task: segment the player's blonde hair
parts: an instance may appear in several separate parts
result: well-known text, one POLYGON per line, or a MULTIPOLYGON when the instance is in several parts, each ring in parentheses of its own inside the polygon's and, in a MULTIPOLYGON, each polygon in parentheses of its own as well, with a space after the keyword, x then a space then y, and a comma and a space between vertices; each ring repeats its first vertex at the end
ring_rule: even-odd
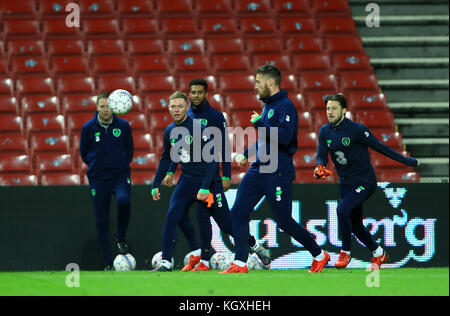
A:
POLYGON ((169 101, 175 99, 181 98, 184 99, 185 103, 188 104, 188 98, 187 94, 184 93, 180 91, 177 91, 173 93, 169 96, 169 101))

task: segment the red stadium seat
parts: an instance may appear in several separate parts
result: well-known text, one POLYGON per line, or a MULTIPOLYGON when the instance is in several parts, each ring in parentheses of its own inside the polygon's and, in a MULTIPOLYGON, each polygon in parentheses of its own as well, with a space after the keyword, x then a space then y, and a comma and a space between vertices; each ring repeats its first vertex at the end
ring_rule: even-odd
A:
POLYGON ((410 172, 402 170, 389 170, 391 171, 384 172, 382 171, 376 172, 377 176, 377 181, 382 182, 392 182, 396 183, 415 182, 419 182, 420 180, 420 176, 418 173, 414 172, 410 172))
POLYGON ((52 95, 54 91, 53 90, 53 83, 51 78, 46 76, 29 76, 23 77, 17 79, 16 83, 16 87, 17 91, 19 97, 24 95, 33 94, 47 94, 52 95))
POLYGON ((290 54, 316 53, 320 53, 322 49, 322 42, 320 38, 313 36, 297 36, 287 39, 287 49, 290 54))
POLYGON ((316 150, 317 148, 318 142, 317 133, 315 132, 311 132, 301 129, 298 132, 298 147, 304 150, 305 149, 311 149, 316 150))
POLYGON ((13 80, 8 77, 2 77, 4 76, 0 77, 0 94, 3 95, 8 95, 8 96, 12 95, 13 91, 13 80))
POLYGON ((8 62, 8 57, 4 56, 0 56, 0 75, 10 75, 9 67, 8 62))
POLYGON ((31 95, 29 96, 24 96, 21 100, 21 104, 22 116, 26 117, 30 113, 53 113, 55 114, 59 112, 59 101, 56 96, 46 95, 31 95))
POLYGON ((130 165, 130 167, 132 171, 143 170, 156 170, 159 162, 157 158, 155 153, 146 153, 148 154, 141 153, 143 154, 139 154, 139 155, 135 154, 130 165))
POLYGON ((74 139, 74 135, 80 135, 82 128, 83 125, 90 120, 94 118, 94 113, 87 113, 80 112, 82 113, 70 113, 67 118, 67 129, 70 139, 74 139))
POLYGON ((269 53, 281 53, 283 50, 283 42, 280 38, 266 37, 260 37, 262 38, 256 37, 258 38, 248 38, 246 41, 247 46, 247 50, 250 54, 269 53))
POLYGON ((339 79, 340 85, 339 83, 340 90, 344 92, 344 94, 348 94, 354 91, 363 90, 367 92, 371 91, 372 92, 378 92, 379 90, 377 77, 373 73, 363 72, 347 72, 339 74, 339 79))
POLYGON ((236 127, 240 127, 245 128, 251 126, 252 126, 250 120, 252 113, 250 110, 243 110, 241 111, 232 111, 231 116, 232 126, 236 128, 236 127))
POLYGON ((296 154, 294 154, 293 159, 294 166, 296 169, 299 168, 307 169, 311 171, 311 173, 312 173, 315 167, 316 159, 316 150, 310 149, 300 149, 302 150, 298 150, 296 154))
POLYGON ((3 1, 0 3, 1 7, 2 13, 4 19, 15 18, 21 17, 24 18, 33 18, 36 13, 36 3, 33 1, 3 1))
POLYGON ((293 1, 289 0, 275 0, 274 5, 276 13, 283 15, 287 15, 291 16, 295 14, 296 15, 304 15, 306 16, 311 15, 310 9, 309 5, 308 0, 297 0, 293 1))
POLYGON ((210 16, 215 14, 218 15, 226 14, 226 13, 231 11, 231 0, 197 0, 195 1, 196 5, 196 8, 197 12, 201 15, 210 16))
POLYGON ((163 112, 163 114, 168 114, 169 95, 173 92, 165 91, 167 92, 153 92, 144 94, 144 98, 143 102, 144 106, 144 112, 150 116, 150 127, 152 124, 153 117, 153 112, 163 112))
POLYGON ((295 107, 296 107, 297 111, 307 111, 307 109, 305 105, 305 101, 303 95, 299 93, 295 93, 290 95, 289 96, 290 100, 293 102, 295 107))
POLYGON ((205 50, 204 45, 204 40, 196 38, 177 38, 173 39, 168 39, 168 50, 169 54, 185 54, 183 55, 190 54, 203 54, 205 50))
POLYGON ((219 54, 240 54, 244 52, 244 45, 243 41, 239 38, 231 37, 223 37, 221 38, 212 38, 207 41, 207 50, 208 54, 212 55, 219 54))
POLYGON ((88 17, 100 17, 107 16, 114 19, 115 15, 114 0, 79 0, 80 11, 81 15, 88 17))
POLYGON ((50 173, 65 172, 74 172, 74 165, 72 160, 72 156, 70 154, 52 153, 39 153, 36 158, 36 170, 39 175, 50 173))
POLYGON ((129 70, 128 58, 125 56, 96 56, 91 59, 92 65, 92 70, 95 74, 110 73, 125 73, 129 70))
POLYGON ((262 107, 262 103, 259 99, 256 93, 252 92, 231 92, 226 94, 226 104, 228 111, 246 111, 248 115, 247 119, 249 120, 253 110, 260 112, 262 107))
POLYGON ((247 75, 239 73, 238 74, 232 73, 230 74, 222 74, 219 78, 219 88, 222 93, 226 92, 247 90, 250 94, 257 95, 252 91, 254 91, 255 81, 255 75, 251 74, 247 75))
POLYGON ((88 41, 87 47, 87 51, 89 56, 102 55, 123 55, 125 51, 125 47, 123 41, 119 39, 94 39, 88 41))
POLYGON ((11 173, 9 174, 0 174, 0 186, 34 186, 38 185, 38 181, 37 177, 33 174, 27 173, 11 173))
MULTIPOLYGON (((177 77, 179 78, 178 89, 182 91, 188 91, 189 89, 189 84, 191 80, 199 78, 199 74, 188 74, 182 73, 177 77)), ((208 76, 202 76, 201 78, 207 81, 208 85, 208 91, 209 95, 210 95, 215 92, 218 88, 219 83, 216 77, 210 75, 208 76)))
POLYGON ((51 59, 52 66, 52 72, 54 76, 69 74, 86 74, 90 73, 90 69, 88 64, 87 59, 82 56, 58 56, 51 59))
POLYGON ((40 0, 39 3, 39 12, 42 17, 45 18, 66 17, 68 13, 69 12, 65 11, 67 4, 75 2, 72 0, 60 0, 56 3, 55 0, 40 0))
POLYGON ((152 15, 154 10, 153 8, 153 4, 151 0, 129 0, 125 1, 118 1, 118 10, 119 14, 123 17, 133 16, 137 16, 141 15, 150 16, 152 15))
POLYGON ((139 85, 139 93, 141 94, 149 92, 159 92, 163 91, 167 94, 167 98, 174 90, 175 92, 176 86, 175 77, 170 75, 162 74, 144 74, 139 77, 138 81, 139 85))
POLYGON ((296 36, 301 36, 309 34, 310 36, 316 32, 315 20, 313 18, 305 17, 282 17, 279 19, 280 27, 280 32, 289 36, 289 37, 296 36))
MULTIPOLYGON (((209 94, 208 97, 208 101, 211 106, 216 109, 220 111, 226 111, 225 102, 224 98, 222 95, 218 94, 209 94)), ((227 125, 229 125, 229 121, 227 120, 228 116, 228 113, 222 113, 224 116, 227 123, 227 125)))
POLYGON ((83 112, 92 114, 96 112, 96 97, 89 94, 84 95, 82 94, 78 94, 74 95, 67 95, 63 96, 61 102, 62 112, 65 115, 76 112, 83 112))
POLYGON ((131 180, 133 185, 151 185, 152 182, 154 177, 155 172, 154 172, 147 170, 144 171, 132 170, 131 175, 131 180))
POLYGON ((154 0, 154 1, 156 5, 156 12, 160 15, 170 15, 172 14, 187 15, 187 16, 192 14, 192 0, 173 0, 169 1, 163 0, 154 0))
POLYGON ((205 18, 201 19, 201 29, 204 35, 204 36, 221 35, 235 36, 237 29, 237 24, 235 19, 229 18, 205 18))
POLYGON ((17 98, 13 97, 11 97, 8 95, 0 95, 0 113, 19 114, 20 114, 17 98))
POLYGON ((150 131, 153 133, 163 132, 167 126, 173 122, 173 120, 168 111, 164 112, 162 112, 152 113, 149 119, 150 125, 149 123, 150 131))
POLYGON ((76 39, 80 39, 81 35, 80 28, 76 27, 66 27, 66 17, 67 11, 61 18, 55 19, 43 20, 43 34, 46 39, 54 39, 58 38, 63 39, 70 39, 68 38, 76 39))
POLYGON ((26 37, 28 39, 39 39, 40 35, 39 21, 36 19, 27 19, 19 20, 13 19, 15 20, 3 20, 3 34, 5 34, 7 40, 12 39, 18 38, 22 38, 26 37))
POLYGON ((337 73, 345 71, 363 71, 372 73, 373 69, 370 63, 369 56, 364 53, 350 53, 348 54, 336 54, 332 56, 332 67, 336 74, 337 73))
POLYGON ((27 155, 13 154, 9 153, 5 154, 6 153, 0 153, 0 174, 9 173, 30 173, 32 166, 30 157, 27 155))
POLYGON ((388 111, 359 111, 356 115, 356 121, 366 126, 370 129, 385 129, 395 131, 395 127, 394 116, 392 112, 388 111))
POLYGON ((166 73, 170 71, 168 57, 165 55, 140 55, 134 57, 132 69, 134 74, 139 74, 149 72, 155 72, 166 73))
MULTIPOLYGON (((401 170, 405 172, 409 172, 413 171, 413 167, 410 167, 403 164, 384 155, 373 150, 371 150, 370 153, 370 158, 372 163, 374 167, 377 172, 381 172, 383 170, 385 171, 394 169, 401 170)), ((403 151, 399 151, 399 153, 405 156, 410 156, 409 153, 403 151)))
POLYGON ((318 112, 316 111, 321 111, 325 112, 325 106, 324 102, 326 95, 336 93, 336 90, 332 89, 330 90, 320 90, 314 91, 314 90, 306 92, 305 95, 305 101, 306 107, 313 111, 318 112))
POLYGON ((129 112, 129 113, 122 115, 122 118, 128 121, 133 132, 138 131, 142 131, 147 130, 147 123, 146 116, 143 114, 139 112, 129 112))
POLYGON ((209 62, 208 58, 200 55, 177 55, 173 57, 174 69, 176 73, 188 72, 190 73, 194 72, 198 73, 199 72, 203 74, 209 71, 209 62))
POLYGON ((128 40, 128 53, 133 56, 135 55, 156 54, 163 54, 164 52, 164 44, 162 40, 160 39, 154 39, 150 40, 148 39, 138 38, 136 39, 132 39, 128 40))
POLYGON ((350 17, 325 17, 323 18, 319 18, 319 26, 318 31, 322 36, 327 35, 325 36, 332 35, 356 35, 357 37, 357 32, 354 20, 350 17))
POLYGON ((271 12, 271 5, 270 0, 241 0, 236 2, 236 6, 237 12, 240 15, 250 15, 254 16, 260 14, 262 14, 266 16, 271 12))
POLYGON ((184 18, 167 18, 161 20, 161 30, 164 34, 173 36, 176 35, 183 35, 191 37, 198 35, 198 27, 196 19, 189 17, 184 18))
POLYGON ((275 35, 276 29, 276 25, 275 20, 271 19, 267 19, 266 17, 257 18, 253 17, 249 17, 247 18, 241 18, 240 21, 241 30, 244 35, 253 35, 251 36, 260 35, 275 35))
POLYGON ((67 94, 74 94, 78 93, 89 94, 93 95, 95 93, 94 82, 93 77, 88 77, 81 75, 66 75, 59 78, 57 82, 57 91, 60 96, 67 94))
POLYGON ((337 82, 336 78, 333 73, 323 72, 316 72, 314 73, 306 73, 301 75, 299 80, 300 84, 300 89, 303 93, 315 90, 332 90, 336 91, 337 87, 337 82))
POLYGON ((21 56, 43 56, 45 52, 44 42, 42 40, 32 39, 18 39, 7 42, 8 52, 9 57, 21 56))
POLYGON ((48 41, 48 53, 50 57, 58 56, 71 55, 80 55, 80 56, 84 54, 84 41, 77 39, 54 39, 48 41))
POLYGON ((335 0, 331 1, 325 0, 312 0, 312 9, 314 13, 319 16, 323 16, 327 15, 334 16, 351 16, 352 13, 349 6, 348 0, 335 0))
POLYGON ((31 136, 30 141, 30 156, 33 158, 38 154, 43 152, 68 153, 70 148, 69 139, 67 135, 56 133, 46 133, 44 134, 36 134, 31 136))
POLYGON ((83 28, 84 34, 88 39, 97 38, 103 38, 107 37, 112 38, 116 38, 119 33, 119 27, 117 19, 105 18, 86 18, 83 23, 83 28))
POLYGON ((301 112, 303 113, 299 113, 298 118, 299 120, 298 125, 299 129, 302 129, 310 131, 312 127, 312 116, 310 112, 301 112))
POLYGON ((262 65, 267 65, 267 64, 276 66, 278 68, 282 71, 286 71, 290 69, 291 69, 290 61, 288 56, 286 55, 274 54, 258 54, 252 56, 252 63, 254 67, 258 67, 262 65))
POLYGON ((353 52, 360 53, 364 52, 361 39, 357 36, 329 36, 325 38, 325 48, 330 54, 339 53, 346 53, 353 52))
POLYGON ((23 56, 19 57, 12 58, 11 63, 11 72, 14 76, 23 75, 44 75, 48 73, 49 67, 46 58, 41 56, 23 56))
POLYGON ((24 155, 28 153, 28 144, 27 140, 23 135, 16 133, 12 133, 8 134, 0 134, 0 152, 3 153, 11 153, 20 154, 24 155))
POLYGON ((296 54, 292 56, 292 60, 294 69, 301 74, 301 73, 305 72, 316 71, 329 71, 331 66, 330 60, 328 55, 324 54, 296 54))
POLYGON ((135 155, 141 155, 137 153, 148 153, 154 151, 153 138, 151 134, 146 132, 137 132, 133 134, 133 141, 134 145, 135 155))
POLYGON ((134 37, 138 36, 139 37, 144 36, 146 37, 151 36, 155 36, 158 29, 157 23, 156 19, 143 18, 143 17, 136 18, 125 18, 122 22, 122 30, 125 37, 134 37))
POLYGON ((3 124, 0 124, 0 133, 16 133, 21 134, 23 131, 23 120, 21 116, 16 116, 18 115, 10 113, 4 114, 0 113, 0 120, 3 124))
POLYGON ((41 185, 46 186, 58 186, 81 185, 80 174, 65 173, 51 173, 47 174, 42 174, 39 181, 41 185))
POLYGON ((117 89, 123 89, 128 91, 133 95, 137 93, 136 85, 133 76, 128 76, 124 74, 106 74, 98 77, 98 92, 105 91, 111 92, 117 89))
POLYGON ((347 103, 350 108, 356 111, 363 110, 380 110, 387 109, 387 105, 384 94, 376 92, 368 91, 353 91, 346 94, 347 98, 347 103))
POLYGON ((384 130, 380 130, 378 131, 374 131, 374 136, 379 140, 389 147, 399 152, 401 152, 404 150, 402 140, 402 135, 398 132, 393 132, 390 130, 382 131, 384 130))
POLYGON ((213 66, 216 73, 221 73, 229 71, 241 71, 247 72, 250 70, 250 66, 249 57, 241 55, 217 55, 213 57, 213 66))
POLYGON ((51 113, 45 113, 41 114, 29 114, 26 120, 26 133, 27 137, 37 133, 53 132, 62 134, 65 130, 64 116, 62 115, 51 113))

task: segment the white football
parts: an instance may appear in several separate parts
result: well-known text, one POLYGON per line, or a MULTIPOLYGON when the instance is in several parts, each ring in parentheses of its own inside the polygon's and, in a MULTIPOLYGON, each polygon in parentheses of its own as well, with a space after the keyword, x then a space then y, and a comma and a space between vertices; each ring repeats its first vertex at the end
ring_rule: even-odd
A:
POLYGON ((111 109, 114 114, 120 115, 128 113, 132 108, 133 104, 133 98, 131 94, 127 91, 122 89, 117 89, 110 94, 108 98, 108 105, 111 109))
POLYGON ((217 252, 211 257, 210 262, 210 268, 216 270, 226 270, 232 263, 234 259, 234 254, 222 252, 217 252))
MULTIPOLYGON (((158 251, 153 257, 151 261, 152 267, 155 269, 160 266, 162 259, 162 251, 158 251)), ((172 256, 171 263, 171 269, 173 269, 174 265, 174 259, 172 256)))
POLYGON ((117 271, 130 271, 135 269, 136 267, 136 261, 134 257, 130 254, 125 254, 127 255, 118 254, 120 255, 117 255, 113 263, 114 269, 117 271))
POLYGON ((249 270, 260 270, 267 269, 267 267, 263 264, 259 258, 256 253, 253 253, 249 255, 247 262, 247 266, 249 270))

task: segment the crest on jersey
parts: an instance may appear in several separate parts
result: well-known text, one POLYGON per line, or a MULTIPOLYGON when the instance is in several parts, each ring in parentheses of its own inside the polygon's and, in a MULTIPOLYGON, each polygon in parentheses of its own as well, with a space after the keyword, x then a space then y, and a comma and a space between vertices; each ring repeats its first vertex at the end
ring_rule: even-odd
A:
POLYGON ((342 140, 342 144, 345 146, 349 146, 350 144, 350 138, 348 137, 343 137, 342 140))
POLYGON ((270 109, 267 116, 268 116, 269 119, 273 116, 274 112, 274 110, 272 109, 270 109))

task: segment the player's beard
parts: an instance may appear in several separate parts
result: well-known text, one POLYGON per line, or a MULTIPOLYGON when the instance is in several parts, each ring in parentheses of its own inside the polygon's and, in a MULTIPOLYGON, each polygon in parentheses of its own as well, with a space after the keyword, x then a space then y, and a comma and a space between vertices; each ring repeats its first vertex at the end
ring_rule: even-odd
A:
POLYGON ((264 89, 258 93, 259 98, 260 100, 270 97, 270 90, 267 84, 265 84, 264 87, 264 89))

